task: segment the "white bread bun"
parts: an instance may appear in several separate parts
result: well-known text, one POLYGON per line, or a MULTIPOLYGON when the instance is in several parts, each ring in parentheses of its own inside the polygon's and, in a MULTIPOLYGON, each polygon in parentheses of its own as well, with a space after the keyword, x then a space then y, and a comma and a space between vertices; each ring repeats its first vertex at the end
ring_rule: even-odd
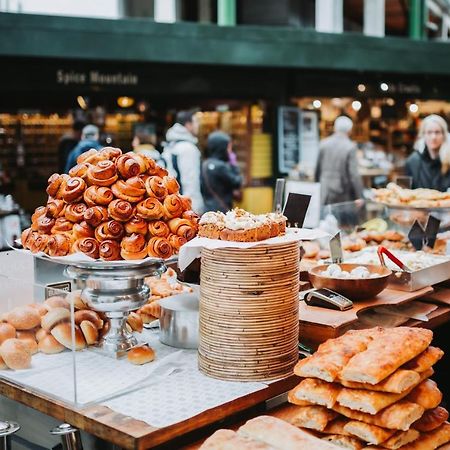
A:
POLYGON ((3 359, 7 366, 11 369, 17 370, 29 368, 31 364, 31 353, 28 347, 26 342, 18 339, 10 339, 2 343, 0 347, 0 355, 3 359))
POLYGON ((95 311, 91 310, 83 309, 85 310, 80 310, 75 312, 74 319, 76 324, 79 325, 84 321, 89 321, 93 323, 97 329, 101 329, 103 326, 103 321, 100 317, 95 311))
POLYGON ((87 344, 89 345, 93 345, 94 344, 98 341, 99 333, 97 328, 92 322, 88 320, 85 320, 81 322, 80 327, 87 344))
POLYGON ((23 331, 23 330, 21 331, 17 331, 16 333, 16 337, 19 339, 24 340, 28 339, 31 340, 36 341, 36 337, 34 331, 29 330, 23 331))
POLYGON ((155 356, 154 350, 146 345, 142 346, 136 347, 128 351, 127 356, 128 361, 136 365, 140 365, 148 363, 154 360, 155 356))
MULTIPOLYGON (((72 340, 71 323, 60 323, 54 327, 51 331, 52 336, 61 344, 68 349, 72 349, 72 340)), ((75 341, 74 346, 76 351, 84 349, 86 347, 86 343, 82 333, 79 327, 75 325, 75 341)))
POLYGON ((11 324, 7 323, 0 323, 0 345, 5 341, 8 339, 15 338, 16 336, 16 330, 11 324))
POLYGON ((65 296, 66 301, 70 304, 73 303, 75 309, 79 310, 82 309, 88 309, 87 305, 85 303, 81 297, 81 290, 75 290, 75 291, 68 293, 66 297, 65 296))
POLYGON ((0 357, 0 370, 4 370, 8 369, 8 367, 1 356, 0 357))
POLYGON ((29 330, 34 328, 40 325, 41 317, 36 309, 29 306, 20 306, 22 307, 17 307, 8 313, 8 322, 17 330, 29 330))
POLYGON ((135 312, 130 312, 129 316, 128 314, 127 322, 130 326, 132 330, 141 333, 143 330, 143 321, 140 315, 135 312))
MULTIPOLYGON (((38 352, 38 345, 34 337, 34 333, 31 337, 26 335, 19 336, 19 331, 18 334, 17 338, 26 344, 29 350, 32 355, 38 352)), ((26 332, 21 332, 24 333, 28 333, 26 332)))
POLYGON ((36 338, 37 342, 39 342, 44 338, 49 335, 51 334, 46 330, 42 328, 40 328, 36 333, 36 338))
POLYGON ((33 303, 31 304, 26 305, 29 306, 37 310, 40 315, 41 316, 45 315, 48 311, 46 307, 42 304, 33 303))
POLYGON ((60 296, 53 296, 48 298, 48 299, 44 301, 44 304, 48 311, 55 308, 63 308, 70 309, 70 305, 68 301, 64 298, 60 296))
POLYGON ((54 354, 62 352, 65 348, 65 347, 56 340, 51 334, 48 334, 40 340, 38 346, 38 350, 43 353, 48 354, 54 354))
POLYGON ((42 317, 41 322, 41 328, 47 331, 51 331, 53 327, 62 322, 69 321, 71 317, 70 311, 67 309, 61 307, 57 307, 50 310, 46 315, 42 317))

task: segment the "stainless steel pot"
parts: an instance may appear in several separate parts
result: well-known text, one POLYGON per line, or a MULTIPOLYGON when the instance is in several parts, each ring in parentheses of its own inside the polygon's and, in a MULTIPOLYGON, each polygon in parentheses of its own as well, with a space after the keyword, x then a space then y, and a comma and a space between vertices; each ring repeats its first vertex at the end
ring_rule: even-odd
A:
POLYGON ((160 327, 160 333, 159 337, 161 342, 167 345, 174 347, 188 349, 194 349, 198 348, 199 336, 199 297, 197 293, 185 293, 163 299, 159 301, 161 306, 160 327))

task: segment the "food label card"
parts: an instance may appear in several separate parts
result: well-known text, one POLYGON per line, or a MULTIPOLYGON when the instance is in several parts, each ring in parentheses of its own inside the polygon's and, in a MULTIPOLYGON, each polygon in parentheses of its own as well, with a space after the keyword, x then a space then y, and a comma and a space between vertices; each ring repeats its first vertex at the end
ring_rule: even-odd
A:
POLYGON ((302 228, 304 223, 307 212, 311 199, 310 195, 299 194, 290 192, 288 196, 287 200, 285 204, 283 214, 287 217, 287 221, 291 227, 302 228))

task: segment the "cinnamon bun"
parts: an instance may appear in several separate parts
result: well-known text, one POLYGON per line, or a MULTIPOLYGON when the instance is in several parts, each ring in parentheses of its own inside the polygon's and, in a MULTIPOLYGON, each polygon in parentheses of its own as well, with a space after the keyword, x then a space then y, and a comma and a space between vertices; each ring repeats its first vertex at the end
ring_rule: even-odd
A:
POLYGON ((122 222, 126 222, 133 216, 134 210, 133 206, 129 202, 120 199, 116 199, 111 202, 108 207, 108 212, 110 217, 115 220, 122 222))
POLYGON ((168 238, 168 241, 174 250, 174 253, 178 253, 179 250, 181 246, 185 244, 187 242, 186 238, 174 234, 170 234, 168 238))
POLYGON ((73 225, 74 224, 65 218, 61 217, 57 218, 51 230, 51 234, 62 233, 66 233, 72 231, 73 225))
POLYGON ((114 261, 120 259, 120 254, 121 250, 120 243, 114 240, 106 239, 99 244, 99 255, 101 259, 108 261, 114 261))
POLYGON ((84 220, 91 226, 96 227, 102 223, 108 221, 108 213, 106 208, 101 206, 91 206, 93 207, 87 208, 83 216, 84 220))
POLYGON ((167 176, 168 176, 169 172, 164 168, 158 165, 156 165, 155 171, 155 175, 161 177, 159 178, 163 178, 167 176))
POLYGON ((92 165, 88 170, 87 175, 87 180, 89 185, 102 186, 110 186, 115 183, 118 178, 116 167, 112 161, 108 160, 103 160, 94 165, 96 166, 92 165))
POLYGON ((158 237, 152 237, 149 241, 147 246, 148 256, 153 257, 165 259, 170 258, 173 254, 173 250, 167 239, 158 237))
POLYGON ((89 207, 98 205, 103 206, 107 206, 114 198, 113 192, 110 188, 106 187, 96 186, 89 186, 84 193, 84 201, 89 207))
POLYGON ((94 228, 89 225, 86 221, 83 221, 79 223, 75 223, 73 226, 73 238, 76 240, 81 239, 87 237, 94 237, 94 228))
POLYGON ((137 204, 136 209, 136 215, 141 218, 149 220, 156 220, 162 218, 164 213, 163 206, 156 198, 150 197, 137 204))
POLYGON ((164 176, 163 181, 164 184, 169 194, 175 194, 179 193, 180 186, 176 178, 169 176, 164 176))
POLYGON ((94 259, 99 259, 99 242, 95 238, 89 237, 85 237, 80 239, 79 239, 73 244, 72 249, 73 253, 81 252, 94 259))
POLYGON ((144 182, 138 177, 133 177, 126 180, 120 180, 111 186, 112 191, 116 197, 131 203, 136 203, 141 201, 144 197, 146 191, 144 182))
POLYGON ((99 152, 102 158, 110 160, 114 162, 116 161, 116 159, 122 155, 122 150, 118 148, 112 147, 103 147, 99 152))
POLYGON ((67 203, 73 203, 78 202, 83 199, 83 195, 86 189, 86 183, 82 178, 78 177, 74 177, 67 179, 62 190, 62 196, 63 200, 67 203))
POLYGON ((45 216, 40 216, 37 222, 37 228, 40 233, 45 234, 50 234, 53 227, 55 223, 55 219, 45 216))
POLYGON ((137 176, 141 173, 141 168, 138 162, 134 157, 129 154, 124 154, 117 158, 116 163, 117 170, 122 178, 126 179, 137 176))
POLYGON ((194 238, 196 234, 196 227, 189 220, 177 218, 175 218, 168 221, 168 225, 171 232, 172 233, 185 238, 188 241, 194 238))
POLYGON ((181 195, 180 197, 182 201, 183 205, 183 210, 185 211, 192 210, 192 202, 190 198, 186 196, 181 195))
POLYGON ((42 216, 46 215, 47 209, 47 208, 43 206, 39 206, 41 207, 36 208, 34 213, 32 214, 31 219, 31 227, 33 231, 37 231, 38 229, 38 219, 42 216))
POLYGON ((181 216, 183 212, 183 204, 181 198, 176 194, 170 194, 165 197, 163 205, 164 209, 164 219, 170 219, 181 216))
POLYGON ((160 200, 164 199, 168 192, 163 182, 162 178, 155 176, 150 176, 145 182, 145 186, 147 193, 150 197, 156 198, 160 200))
POLYGON ((123 259, 128 260, 144 259, 147 255, 147 243, 144 236, 141 234, 133 234, 130 236, 124 237, 121 242, 121 255, 123 259))
POLYGON ((196 226, 198 226, 198 225, 200 218, 198 214, 191 210, 186 210, 188 211, 184 211, 181 217, 182 218, 188 220, 193 224, 196 226))
POLYGON ((29 247, 29 243, 30 243, 32 238, 33 232, 33 231, 31 227, 26 229, 21 233, 21 240, 22 246, 26 249, 30 248, 29 247))
POLYGON ((87 163, 90 164, 94 164, 100 161, 99 156, 99 152, 95 149, 90 149, 77 157, 77 164, 87 163))
POLYGON ((144 155, 135 153, 133 152, 128 152, 127 155, 128 155, 134 159, 139 165, 140 169, 140 174, 148 173, 150 170, 150 172, 154 170, 153 167, 157 165, 156 164, 152 159, 144 155))
POLYGON ((31 239, 29 242, 29 250, 34 253, 41 252, 45 252, 47 249, 48 242, 50 237, 50 235, 44 234, 42 234, 34 232, 32 235, 31 239))
POLYGON ((105 222, 99 225, 95 230, 95 236, 98 241, 111 240, 121 240, 124 235, 124 229, 123 225, 119 222, 114 220, 110 220, 112 221, 105 222))
POLYGON ((170 232, 168 225, 163 221, 159 220, 155 220, 148 223, 148 230, 151 237, 162 237, 166 238, 169 236, 170 232))
POLYGON ((50 256, 66 256, 70 252, 71 246, 71 238, 65 234, 56 234, 52 235, 48 238, 47 247, 46 246, 47 251, 50 256))
POLYGON ((66 219, 67 219, 74 223, 78 223, 84 220, 84 215, 85 211, 86 213, 87 207, 85 203, 72 203, 74 204, 67 205, 65 209, 65 215, 66 219))
POLYGON ((91 164, 87 163, 82 163, 76 165, 69 170, 69 176, 72 177, 79 177, 85 180, 86 180, 87 176, 87 172, 91 164))
POLYGON ((148 230, 147 222, 143 219, 138 217, 134 217, 129 220, 129 221, 125 223, 125 230, 127 234, 131 234, 136 233, 141 234, 145 236, 147 234, 148 230))
POLYGON ((62 193, 65 183, 65 181, 69 178, 71 178, 67 175, 63 174, 63 175, 58 174, 54 173, 56 174, 51 175, 49 179, 48 180, 48 186, 46 190, 47 194, 51 197, 53 198, 60 199, 62 198, 62 193))
POLYGON ((55 199, 51 199, 47 202, 46 209, 46 214, 47 216, 52 218, 56 218, 64 216, 66 207, 66 205, 63 200, 55 199))

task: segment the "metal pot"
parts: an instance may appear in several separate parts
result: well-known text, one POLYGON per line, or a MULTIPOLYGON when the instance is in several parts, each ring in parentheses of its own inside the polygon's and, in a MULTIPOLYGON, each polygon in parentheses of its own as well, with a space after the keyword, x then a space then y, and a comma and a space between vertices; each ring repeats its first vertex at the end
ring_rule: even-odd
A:
POLYGON ((159 301, 161 307, 160 326, 160 333, 159 337, 161 342, 172 347, 188 349, 194 349, 198 348, 199 338, 199 297, 197 293, 184 293, 172 297, 164 298, 159 301))

